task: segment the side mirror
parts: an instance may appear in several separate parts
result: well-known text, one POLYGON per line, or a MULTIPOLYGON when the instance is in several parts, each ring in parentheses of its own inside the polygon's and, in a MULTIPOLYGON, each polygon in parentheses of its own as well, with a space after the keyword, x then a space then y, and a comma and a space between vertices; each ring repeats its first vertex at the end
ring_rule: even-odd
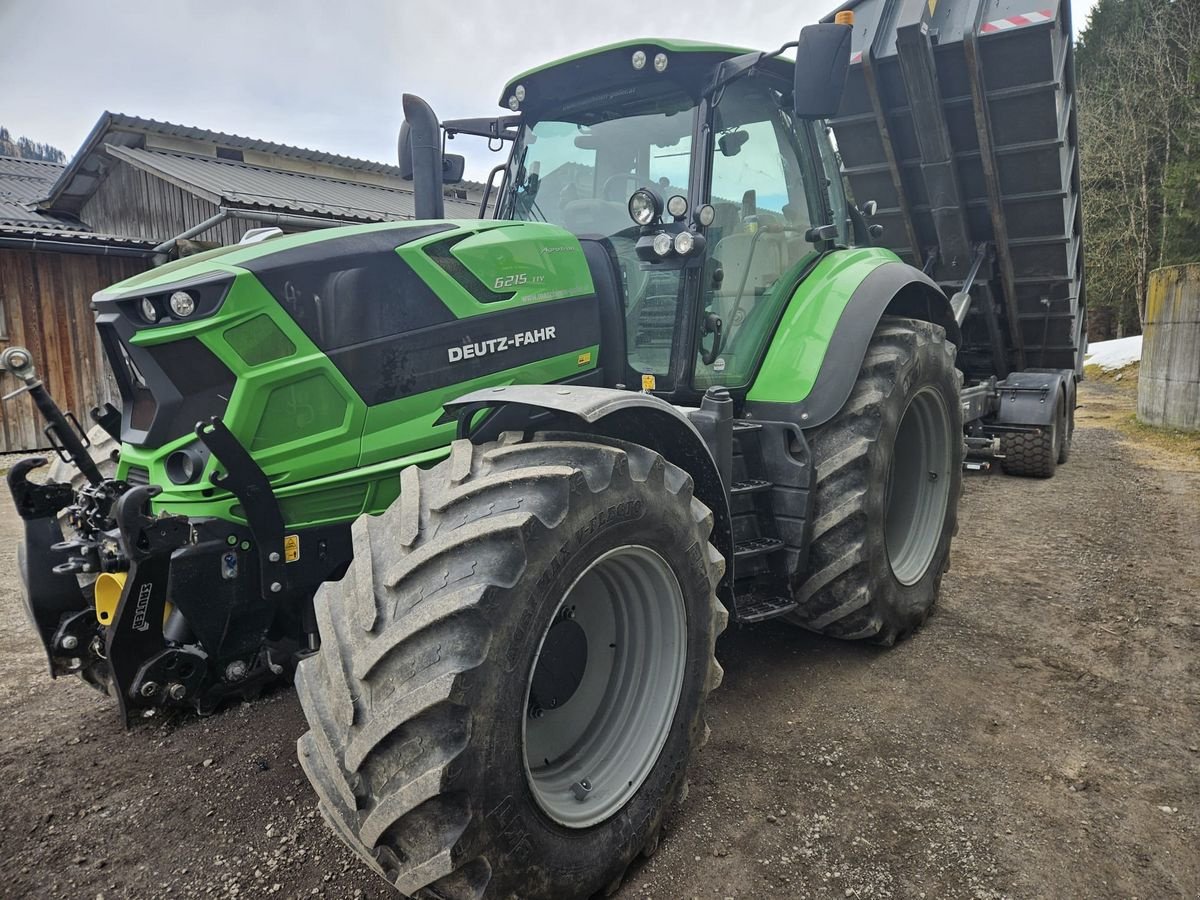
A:
MULTIPOLYGON (((398 141, 398 164, 401 178, 405 180, 413 180, 414 176, 411 139, 411 127, 406 119, 401 125, 398 141)), ((457 154, 442 154, 442 184, 456 184, 463 180, 465 172, 465 157, 457 154)))
POLYGON ((740 151, 749 138, 749 133, 740 129, 722 135, 717 139, 718 147, 723 156, 728 157, 736 156, 740 151))
POLYGON ((443 184, 457 184, 463 180, 465 169, 465 156, 456 154, 443 154, 442 163, 443 170, 442 175, 443 184))
POLYGON ((838 111, 849 67, 852 26, 832 23, 823 23, 804 27, 801 31, 796 51, 793 102, 795 117, 805 119, 819 119, 833 117, 838 111))

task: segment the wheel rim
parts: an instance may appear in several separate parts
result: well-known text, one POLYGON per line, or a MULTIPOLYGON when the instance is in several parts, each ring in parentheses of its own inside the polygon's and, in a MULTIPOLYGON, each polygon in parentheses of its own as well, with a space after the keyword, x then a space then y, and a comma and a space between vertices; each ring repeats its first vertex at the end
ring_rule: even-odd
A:
POLYGON ((585 828, 611 817, 627 803, 649 775, 666 741, 682 691, 686 658, 687 624, 683 593, 675 574, 662 556, 647 547, 634 545, 614 549, 594 560, 568 589, 541 641, 530 673, 522 735, 526 777, 539 807, 557 823, 572 828, 585 828))
POLYGON ((896 435, 885 495, 885 541, 892 572, 897 580, 906 585, 914 584, 925 575, 940 543, 950 489, 953 460, 953 438, 947 406, 940 393, 932 387, 925 387, 912 397, 902 418, 896 435))

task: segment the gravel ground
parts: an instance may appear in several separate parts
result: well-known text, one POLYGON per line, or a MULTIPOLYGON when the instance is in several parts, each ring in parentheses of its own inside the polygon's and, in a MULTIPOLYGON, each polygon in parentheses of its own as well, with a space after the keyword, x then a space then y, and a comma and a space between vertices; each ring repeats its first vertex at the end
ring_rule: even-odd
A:
MULTIPOLYGON (((691 792, 674 817, 657 855, 628 876, 621 898, 1200 898, 1200 455, 1137 446, 1109 424, 1132 404, 1127 388, 1086 384, 1073 459, 1052 481, 1018 480, 997 474, 968 477, 953 562, 937 613, 917 636, 890 651, 832 642, 774 623, 728 631, 718 649, 727 677, 709 706, 713 737, 691 768, 691 792)), ((20 611, 13 555, 20 524, 11 512, 0 521, 0 608, 11 622, 0 643, 0 892, 11 898, 394 897, 341 846, 314 812, 314 797, 294 760, 294 741, 306 728, 293 692, 282 691, 207 719, 180 716, 121 730, 112 703, 81 683, 46 679, 40 650, 20 611)))

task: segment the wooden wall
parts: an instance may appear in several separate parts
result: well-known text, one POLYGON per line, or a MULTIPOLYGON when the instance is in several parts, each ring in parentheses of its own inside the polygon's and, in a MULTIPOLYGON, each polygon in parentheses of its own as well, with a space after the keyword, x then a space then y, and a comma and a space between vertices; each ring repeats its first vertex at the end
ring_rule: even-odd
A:
MULTIPOLYGON (((161 243, 217 214, 218 206, 159 178, 152 176, 121 161, 115 161, 103 181, 81 209, 80 218, 95 232, 141 238, 161 243)), ((258 223, 229 219, 196 236, 197 240, 216 242, 223 245, 236 244, 247 230, 258 227, 258 223)))
MULTIPOLYGON (((149 268, 149 262, 142 259, 0 248, 0 309, 4 327, 0 348, 23 346, 31 350, 36 370, 62 408, 73 411, 85 429, 90 425, 89 408, 104 400, 112 399, 105 364, 89 306, 92 293, 149 268)), ((27 394, 0 404, 0 453, 45 448, 44 423, 27 394)), ((0 393, 9 393, 21 385, 10 375, 0 373, 0 393)))

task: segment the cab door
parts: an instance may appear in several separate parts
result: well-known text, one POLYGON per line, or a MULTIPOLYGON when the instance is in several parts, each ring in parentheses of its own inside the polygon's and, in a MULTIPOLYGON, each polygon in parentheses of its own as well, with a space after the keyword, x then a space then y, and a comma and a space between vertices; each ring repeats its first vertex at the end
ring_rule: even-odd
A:
POLYGON ((747 77, 729 84, 713 106, 708 194, 716 215, 706 234, 705 265, 701 288, 704 313, 692 386, 701 391, 714 384, 737 389, 750 383, 782 310, 801 278, 820 253, 805 237, 810 227, 830 222, 829 197, 812 133, 807 124, 794 122, 787 111, 782 86, 765 77, 747 77), (720 320, 719 335, 712 327, 720 320))

